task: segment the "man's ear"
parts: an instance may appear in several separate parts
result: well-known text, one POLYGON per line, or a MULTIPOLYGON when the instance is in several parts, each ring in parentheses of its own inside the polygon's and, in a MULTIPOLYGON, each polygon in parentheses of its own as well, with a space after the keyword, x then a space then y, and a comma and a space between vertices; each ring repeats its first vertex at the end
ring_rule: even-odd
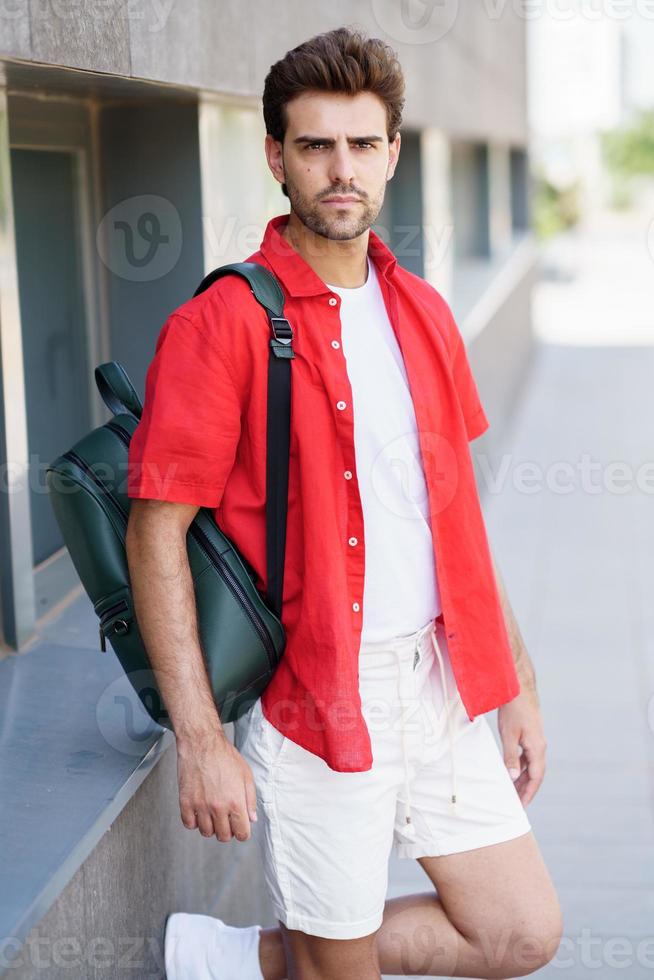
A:
POLYGON ((283 144, 279 141, 274 139, 271 134, 266 134, 264 143, 264 147, 269 168, 274 177, 280 184, 284 184, 285 178, 283 159, 283 144))

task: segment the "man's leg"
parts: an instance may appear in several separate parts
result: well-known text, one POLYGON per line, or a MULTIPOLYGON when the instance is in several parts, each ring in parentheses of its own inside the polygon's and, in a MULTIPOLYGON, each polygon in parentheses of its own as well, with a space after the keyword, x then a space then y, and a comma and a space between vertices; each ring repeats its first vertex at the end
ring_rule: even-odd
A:
POLYGON ((529 832, 517 838, 455 854, 417 859, 439 894, 400 897, 387 903, 382 926, 377 934, 378 950, 382 973, 494 978, 523 976, 537 970, 552 959, 559 945, 563 927, 562 914, 554 886, 533 833, 529 832))
POLYGON ((561 912, 555 889, 532 831, 514 839, 452 855, 417 859, 434 885, 435 890, 388 900, 385 906, 383 922, 377 933, 355 940, 330 940, 282 928, 262 930, 260 957, 265 980, 330 980, 336 976, 341 980, 378 980, 380 974, 499 978, 518 977, 534 972, 552 959, 558 947, 563 927, 561 912))

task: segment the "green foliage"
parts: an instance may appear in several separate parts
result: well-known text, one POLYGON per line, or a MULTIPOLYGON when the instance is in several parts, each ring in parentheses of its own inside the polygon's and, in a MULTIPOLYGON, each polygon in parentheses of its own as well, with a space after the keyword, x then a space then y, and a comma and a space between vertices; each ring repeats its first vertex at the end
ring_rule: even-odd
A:
POLYGON ((534 177, 533 184, 533 205, 532 210, 534 231, 538 239, 544 240, 559 232, 574 226, 579 219, 580 214, 579 205, 579 181, 560 189, 541 174, 534 177))
POLYGON ((617 130, 606 131, 601 134, 601 144, 604 161, 608 169, 615 175, 621 177, 646 174, 650 175, 654 174, 654 109, 641 112, 634 124, 617 130))

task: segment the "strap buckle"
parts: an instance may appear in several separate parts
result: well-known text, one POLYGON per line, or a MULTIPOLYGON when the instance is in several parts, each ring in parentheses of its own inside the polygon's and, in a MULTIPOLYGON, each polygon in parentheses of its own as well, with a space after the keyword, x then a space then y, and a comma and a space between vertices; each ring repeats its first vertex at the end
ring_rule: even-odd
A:
POLYGON ((270 316, 269 318, 273 334, 276 340, 279 342, 287 345, 292 343, 293 338, 293 334, 291 326, 288 320, 283 317, 270 316))

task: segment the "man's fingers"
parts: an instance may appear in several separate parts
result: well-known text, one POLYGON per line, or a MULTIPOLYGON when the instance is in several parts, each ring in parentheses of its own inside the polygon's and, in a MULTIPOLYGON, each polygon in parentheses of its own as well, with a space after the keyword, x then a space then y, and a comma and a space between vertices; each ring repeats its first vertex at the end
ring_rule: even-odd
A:
POLYGON ((521 750, 517 735, 512 735, 504 734, 502 738, 503 756, 505 764, 513 781, 519 776, 521 768, 521 750))
POLYGON ((224 806, 212 808, 213 826, 213 832, 220 842, 228 842, 232 840, 233 835, 228 808, 224 806))
POLYGON ((244 841, 250 838, 251 834, 250 820, 244 807, 230 813, 229 818, 232 830, 235 837, 240 841, 244 841))
POLYGON ((256 821, 257 817, 256 809, 257 801, 255 783, 248 766, 248 773, 245 780, 245 794, 247 811, 251 820, 256 821))
POLYGON ((201 834, 206 837, 211 837, 214 833, 214 823, 208 810, 204 808, 200 808, 197 812, 197 820, 198 828, 201 834))
POLYGON ((244 795, 242 802, 237 804, 233 799, 231 803, 217 804, 210 808, 213 819, 213 824, 217 838, 222 842, 230 842, 234 836, 240 841, 246 841, 251 835, 250 821, 246 809, 244 795))
POLYGON ((251 820, 256 820, 256 788, 251 769, 233 746, 229 757, 219 759, 217 767, 213 766, 214 778, 208 778, 207 773, 212 771, 212 762, 202 756, 194 767, 189 761, 190 773, 183 771, 180 776, 180 811, 183 824, 188 829, 198 829, 204 837, 215 836, 221 842, 228 842, 235 838, 243 842, 251 837, 251 820))
POLYGON ((196 814, 190 802, 186 802, 180 801, 180 812, 183 825, 189 830, 198 829, 196 814))
POLYGON ((545 770, 545 745, 540 744, 535 748, 528 746, 524 746, 524 753, 527 760, 527 768, 516 782, 516 787, 519 791, 520 798, 525 807, 532 800, 543 781, 545 770))

